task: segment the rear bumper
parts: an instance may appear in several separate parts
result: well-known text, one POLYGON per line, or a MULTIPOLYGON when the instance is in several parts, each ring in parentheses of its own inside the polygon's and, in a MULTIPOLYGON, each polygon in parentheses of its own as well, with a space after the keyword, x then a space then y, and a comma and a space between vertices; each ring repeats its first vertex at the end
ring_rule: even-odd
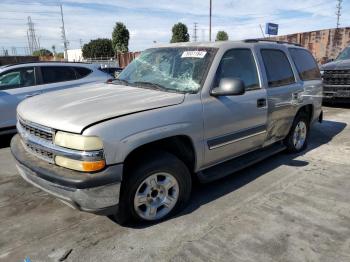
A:
POLYGON ((122 176, 122 164, 118 165, 110 166, 100 172, 94 173, 84 173, 63 168, 49 163, 36 157, 25 150, 18 135, 11 140, 11 150, 16 160, 18 169, 21 176, 29 183, 56 197, 68 205, 76 209, 88 212, 103 214, 111 214, 116 211, 117 206, 119 199, 119 195, 122 176))

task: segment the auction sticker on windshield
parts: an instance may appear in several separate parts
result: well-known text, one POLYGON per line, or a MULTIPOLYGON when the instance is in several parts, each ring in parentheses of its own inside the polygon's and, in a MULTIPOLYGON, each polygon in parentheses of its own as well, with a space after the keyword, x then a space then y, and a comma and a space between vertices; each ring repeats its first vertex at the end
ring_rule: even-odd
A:
POLYGON ((181 58, 204 58, 204 56, 205 56, 207 52, 205 51, 184 51, 182 55, 181 54, 181 58))

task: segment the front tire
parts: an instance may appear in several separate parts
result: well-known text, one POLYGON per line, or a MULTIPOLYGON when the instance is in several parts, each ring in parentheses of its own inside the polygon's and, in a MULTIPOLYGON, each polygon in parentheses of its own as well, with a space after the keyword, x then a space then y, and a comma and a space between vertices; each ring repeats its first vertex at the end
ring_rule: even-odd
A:
POLYGON ((287 147, 287 151, 291 153, 297 153, 303 151, 307 146, 309 134, 310 125, 309 118, 307 114, 301 112, 296 116, 294 120, 290 131, 288 135, 285 140, 285 144, 287 147))
POLYGON ((186 165, 175 156, 167 152, 155 152, 146 156, 143 160, 135 163, 136 167, 129 170, 123 183, 120 198, 118 214, 117 220, 123 224, 132 221, 140 222, 161 221, 173 215, 182 209, 188 201, 191 191, 191 175, 186 165))

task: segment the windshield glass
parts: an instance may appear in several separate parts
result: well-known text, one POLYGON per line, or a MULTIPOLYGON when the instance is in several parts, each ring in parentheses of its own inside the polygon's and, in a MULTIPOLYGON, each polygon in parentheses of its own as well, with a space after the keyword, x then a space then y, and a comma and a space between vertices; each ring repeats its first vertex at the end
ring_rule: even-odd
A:
POLYGON ((336 60, 343 60, 350 59, 350 47, 348 47, 344 49, 339 55, 336 60))
POLYGON ((195 93, 200 89, 204 80, 205 74, 211 63, 212 59, 217 50, 212 48, 192 47, 179 48, 159 48, 149 49, 145 51, 136 59, 126 67, 118 77, 119 80, 126 81, 132 85, 152 87, 165 90, 166 91, 195 93))

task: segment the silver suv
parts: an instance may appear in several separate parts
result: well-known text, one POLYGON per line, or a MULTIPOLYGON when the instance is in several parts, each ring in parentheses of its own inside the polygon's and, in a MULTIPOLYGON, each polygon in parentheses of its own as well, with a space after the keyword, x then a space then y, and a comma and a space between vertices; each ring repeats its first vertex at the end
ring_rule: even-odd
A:
POLYGON ((16 106, 24 99, 47 92, 62 89, 74 87, 83 84, 95 82, 104 82, 111 78, 107 73, 101 71, 98 66, 92 64, 78 63, 45 62, 39 63, 27 63, 4 66, 0 67, 0 135, 7 133, 11 133, 16 131, 16 106))
POLYGON ((116 215, 121 224, 133 220, 144 221, 159 221, 182 209, 190 197, 192 179, 196 176, 204 183, 223 177, 283 150, 297 153, 306 147, 311 125, 318 120, 322 121, 322 82, 318 66, 309 51, 296 45, 276 43, 257 40, 247 40, 240 42, 193 43, 172 44, 146 50, 121 73, 118 80, 101 88, 94 86, 52 93, 29 99, 21 103, 18 108, 18 133, 11 142, 11 149, 22 177, 30 183, 50 193, 72 207, 85 211, 116 215))

